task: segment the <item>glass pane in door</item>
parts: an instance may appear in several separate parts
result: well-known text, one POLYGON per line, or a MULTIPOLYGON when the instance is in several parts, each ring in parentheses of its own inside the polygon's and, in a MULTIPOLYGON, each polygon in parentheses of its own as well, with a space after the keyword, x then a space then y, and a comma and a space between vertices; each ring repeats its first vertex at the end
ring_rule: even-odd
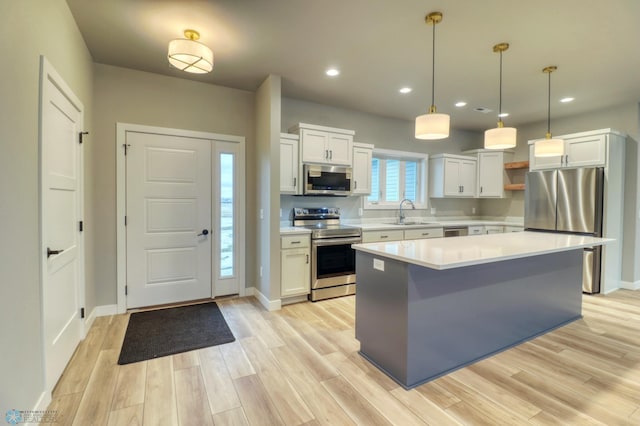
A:
POLYGON ((219 277, 232 277, 234 274, 234 211, 234 154, 226 153, 221 153, 219 158, 220 162, 220 210, 220 230, 219 234, 220 242, 220 258, 219 264, 220 266, 219 277))

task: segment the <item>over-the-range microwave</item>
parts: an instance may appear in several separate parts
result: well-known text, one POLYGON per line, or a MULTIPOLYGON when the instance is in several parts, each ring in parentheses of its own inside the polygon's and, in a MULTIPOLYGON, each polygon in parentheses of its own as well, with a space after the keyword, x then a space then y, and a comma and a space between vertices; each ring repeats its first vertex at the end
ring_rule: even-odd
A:
POLYGON ((326 165, 304 164, 303 167, 304 178, 303 195, 347 196, 351 194, 352 168, 347 166, 334 166, 326 165))

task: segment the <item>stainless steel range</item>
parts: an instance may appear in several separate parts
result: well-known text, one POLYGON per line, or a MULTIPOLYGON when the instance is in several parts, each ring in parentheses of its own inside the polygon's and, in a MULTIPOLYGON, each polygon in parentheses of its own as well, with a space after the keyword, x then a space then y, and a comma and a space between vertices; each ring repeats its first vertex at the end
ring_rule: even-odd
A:
POLYGON ((311 289, 310 300, 314 301, 346 295, 355 294, 356 283, 355 266, 355 251, 351 248, 351 244, 360 243, 362 239, 361 228, 340 224, 340 208, 294 208, 293 225, 307 228, 312 230, 311 239, 312 250, 311 261, 311 289))

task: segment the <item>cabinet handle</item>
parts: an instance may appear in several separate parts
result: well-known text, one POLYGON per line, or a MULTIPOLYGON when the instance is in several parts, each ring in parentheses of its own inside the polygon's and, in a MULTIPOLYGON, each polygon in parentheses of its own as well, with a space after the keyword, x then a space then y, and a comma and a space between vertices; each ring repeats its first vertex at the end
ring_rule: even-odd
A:
POLYGON ((425 236, 427 236, 431 234, 429 232, 425 232, 420 235, 425 236))
POLYGON ((309 254, 306 254, 306 264, 309 264, 309 254))
POLYGON ((329 150, 325 150, 325 159, 328 159, 329 157, 329 150))
POLYGON ((302 242, 300 241, 291 241, 290 244, 299 244, 302 242))
POLYGON ((483 191, 483 187, 481 185, 480 189, 480 193, 484 192, 483 191))
POLYGON ((388 238, 388 235, 381 235, 380 237, 381 239, 385 239, 388 238))
POLYGON ((329 158, 332 159, 332 150, 329 150, 330 156, 329 158))
POLYGON ((357 189, 357 181, 354 181, 354 189, 357 189))
POLYGON ((293 186, 296 187, 297 183, 297 179, 295 176, 293 179, 293 186))

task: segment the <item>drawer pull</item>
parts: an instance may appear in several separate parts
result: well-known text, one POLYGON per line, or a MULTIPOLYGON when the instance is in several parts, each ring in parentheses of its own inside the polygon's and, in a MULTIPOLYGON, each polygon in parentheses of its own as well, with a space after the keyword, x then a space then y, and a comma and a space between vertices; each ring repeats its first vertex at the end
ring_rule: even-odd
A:
POLYGON ((424 232, 420 235, 425 236, 427 236, 431 234, 428 232, 424 232))
POLYGON ((381 235, 380 237, 381 239, 385 239, 388 238, 388 235, 381 235))
POLYGON ((291 241, 290 244, 299 244, 302 242, 300 241, 291 241))

